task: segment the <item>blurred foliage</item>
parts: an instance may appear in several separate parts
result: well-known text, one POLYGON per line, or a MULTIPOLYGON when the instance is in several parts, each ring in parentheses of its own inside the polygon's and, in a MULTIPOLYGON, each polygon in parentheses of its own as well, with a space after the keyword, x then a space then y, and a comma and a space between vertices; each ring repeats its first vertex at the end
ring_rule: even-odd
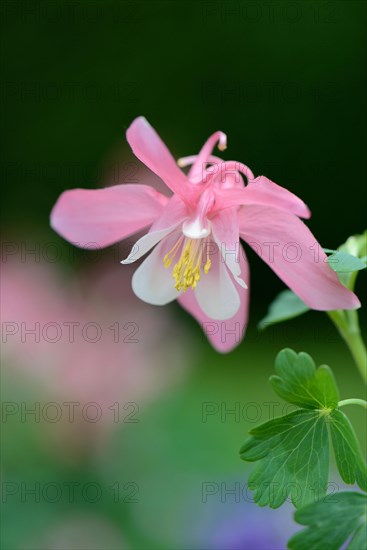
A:
MULTIPOLYGON (((44 424, 21 423, 17 415, 3 426, 3 443, 8 452, 3 455, 4 482, 20 481, 33 488, 35 482, 46 484, 51 482, 61 485, 75 481, 81 487, 90 482, 102 487, 102 498, 96 503, 87 503, 78 489, 73 505, 68 504, 66 489, 60 502, 53 503, 41 498, 40 503, 35 505, 32 494, 19 506, 20 494, 7 496, 4 511, 3 547, 11 549, 22 548, 26 539, 34 540, 39 535, 65 521, 72 515, 81 513, 107 519, 135 549, 218 548, 212 534, 219 525, 228 523, 228 540, 237 533, 255 531, 258 540, 251 548, 263 548, 261 524, 266 521, 271 541, 279 540, 278 545, 270 548, 285 547, 287 538, 298 529, 290 523, 291 507, 272 512, 273 516, 253 504, 250 490, 237 502, 236 483, 245 488, 251 467, 245 467, 238 457, 239 446, 250 429, 274 415, 282 414, 284 403, 274 395, 267 382, 268 377, 273 374, 274 359, 280 347, 292 339, 294 348, 310 351, 318 363, 327 362, 332 366, 341 388, 341 398, 365 395, 358 376, 346 349, 325 318, 325 326, 317 326, 317 312, 309 312, 310 320, 301 317, 288 324, 275 326, 263 333, 251 332, 243 345, 225 358, 211 349, 199 332, 193 330, 189 334, 192 350, 196 353, 190 378, 179 386, 164 393, 151 405, 142 407, 137 424, 118 424, 101 449, 75 458, 58 446, 54 449, 44 424), (131 491, 126 483, 138 484, 137 502, 124 501, 131 491), (233 519, 239 507, 241 519, 238 525, 233 519), (206 484, 215 491, 204 498, 206 484), (116 483, 119 487, 120 497, 115 501, 116 483), (15 517, 22 530, 13 528, 15 517), (223 492, 222 483, 229 492, 223 492)), ((358 407, 350 407, 348 413, 366 452, 366 423, 364 411, 358 407)), ((334 466, 330 479, 329 491, 344 487, 334 466)), ((4 400, 15 399, 14 382, 4 384, 4 400)), ((34 394, 28 386, 17 399, 33 401, 34 394)), ((183 311, 179 321, 184 324, 188 316, 183 311)), ((60 426, 48 424, 48 429, 57 430, 60 426)))

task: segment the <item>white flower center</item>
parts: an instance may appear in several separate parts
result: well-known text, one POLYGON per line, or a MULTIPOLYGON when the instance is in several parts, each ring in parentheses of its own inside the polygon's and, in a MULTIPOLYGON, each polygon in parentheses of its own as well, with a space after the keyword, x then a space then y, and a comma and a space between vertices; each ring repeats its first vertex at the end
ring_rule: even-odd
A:
POLYGON ((187 237, 191 239, 202 239, 208 237, 211 231, 210 222, 206 219, 204 223, 197 217, 190 220, 186 220, 183 224, 182 228, 183 234, 187 237))

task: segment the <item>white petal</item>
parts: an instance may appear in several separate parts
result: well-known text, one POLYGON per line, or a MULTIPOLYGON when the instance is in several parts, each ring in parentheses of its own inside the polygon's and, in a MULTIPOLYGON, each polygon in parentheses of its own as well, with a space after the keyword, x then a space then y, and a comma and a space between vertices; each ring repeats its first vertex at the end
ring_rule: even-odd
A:
POLYGON ((228 272, 226 265, 221 259, 218 249, 217 253, 211 257, 212 261, 212 266, 207 275, 203 274, 200 281, 195 289, 196 297, 200 307, 207 316, 216 320, 225 320, 231 318, 238 312, 240 305, 240 297, 228 272))
MULTIPOLYGON (((242 288, 247 289, 248 287, 244 280, 241 277, 241 270, 239 262, 238 257, 236 258, 235 254, 229 253, 225 251, 222 251, 222 259, 221 261, 225 263, 233 275, 236 281, 242 288)), ((241 253, 241 251, 238 252, 241 253)))
POLYGON ((172 276, 172 268, 166 269, 163 264, 163 258, 164 254, 171 245, 165 240, 159 244, 137 269, 134 274, 132 280, 132 287, 134 292, 141 300, 154 305, 164 305, 178 298, 180 294, 174 287, 175 282, 172 276))
POLYGON ((122 264, 129 264, 134 262, 140 258, 150 250, 160 241, 166 236, 174 230, 180 222, 178 222, 170 227, 156 231, 149 232, 141 238, 134 244, 132 249, 130 253, 126 259, 121 261, 122 264))
POLYGON ((241 268, 239 254, 244 253, 239 241, 239 233, 237 217, 237 212, 232 209, 225 210, 212 222, 213 237, 221 252, 221 261, 225 263, 232 274, 236 281, 242 288, 247 289, 247 285, 241 276, 241 268))

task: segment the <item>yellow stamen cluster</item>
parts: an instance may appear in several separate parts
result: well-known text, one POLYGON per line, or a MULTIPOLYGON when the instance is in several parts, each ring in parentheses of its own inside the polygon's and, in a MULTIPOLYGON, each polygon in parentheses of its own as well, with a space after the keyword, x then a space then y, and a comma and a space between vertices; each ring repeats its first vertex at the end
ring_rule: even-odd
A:
MULTIPOLYGON (((179 260, 174 266, 172 273, 172 276, 176 282, 175 283, 175 288, 179 291, 183 290, 185 292, 190 287, 194 289, 201 278, 201 269, 203 258, 203 251, 205 244, 205 239, 195 239, 185 238, 185 242, 183 243, 182 250, 179 260)), ((182 235, 170 251, 164 256, 163 261, 165 268, 169 268, 177 253, 185 237, 182 235)), ((211 265, 211 261, 209 257, 208 249, 207 248, 206 262, 203 268, 205 275, 209 272, 211 265)))

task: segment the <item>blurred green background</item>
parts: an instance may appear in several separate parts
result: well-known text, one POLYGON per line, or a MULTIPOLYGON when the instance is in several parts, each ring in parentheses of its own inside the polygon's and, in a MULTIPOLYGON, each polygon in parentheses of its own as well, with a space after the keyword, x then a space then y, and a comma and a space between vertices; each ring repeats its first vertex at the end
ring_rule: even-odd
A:
MULTIPOLYGON (((2 230, 4 242, 13 247, 10 261, 35 245, 40 264, 50 264, 43 253, 52 242, 61 252, 51 266, 58 274, 51 293, 39 294, 22 280, 13 290, 13 297, 34 294, 46 303, 62 287, 67 296, 71 286, 82 286, 80 304, 93 303, 83 320, 100 314, 99 300, 106 300, 96 281, 96 271, 116 273, 115 291, 123 310, 128 279, 117 262, 123 255, 106 250, 96 262, 55 235, 49 227, 49 212, 62 190, 75 187, 95 188, 106 183, 146 182, 147 173, 137 170, 125 139, 126 128, 137 115, 145 115, 177 157, 196 153, 210 133, 221 129, 229 135, 225 158, 238 160, 302 197, 313 211, 308 224, 323 247, 336 248, 352 233, 361 233, 365 225, 366 78, 365 49, 366 2, 354 1, 91 1, 1 1, 2 28, 1 140, 2 230)), ((259 335, 255 327, 283 283, 248 249, 251 268, 251 311, 249 335, 230 356, 217 355, 206 342, 195 322, 174 304, 156 314, 178 327, 167 343, 165 328, 151 341, 142 333, 141 385, 151 386, 143 377, 146 366, 154 380, 177 371, 177 379, 163 385, 148 399, 125 391, 124 402, 139 400, 139 423, 116 423, 101 440, 89 423, 77 424, 76 435, 69 436, 70 424, 23 420, 19 412, 7 416, 3 426, 4 452, 2 461, 5 484, 3 546, 4 550, 49 548, 122 548, 143 549, 230 548, 284 548, 288 535, 297 528, 291 523, 291 507, 280 511, 261 510, 234 495, 223 496, 222 483, 230 487, 246 483, 249 468, 238 459, 238 449, 251 425, 269 418, 266 403, 277 401, 267 383, 276 354, 283 346, 308 351, 318 363, 329 363, 335 371, 343 397, 365 397, 356 368, 325 315, 313 312, 259 335), (92 503, 79 490, 70 503, 65 494, 63 483, 96 483, 102 490, 102 498, 92 503), (54 483, 63 489, 60 500, 23 494, 36 484, 54 483), (215 403, 220 409, 203 423, 203 403, 215 403), (253 421, 242 411, 255 402, 261 409, 253 421), (240 417, 220 413, 223 402, 228 409, 240 407, 240 417), (203 484, 209 483, 213 493, 203 502, 203 484), (264 522, 268 527, 270 540, 262 539, 264 522), (92 429, 85 443, 81 432, 92 429)), ((59 395, 44 382, 48 375, 32 370, 46 352, 35 347, 23 354, 21 339, 5 356, 3 399, 8 403, 68 400, 68 390, 59 395)), ((22 313, 22 303, 2 316, 6 322, 37 318, 37 305, 33 314, 22 313)), ((350 415, 365 449, 366 441, 363 412, 351 409, 350 415)), ((152 316, 153 328, 155 310, 132 302, 132 312, 152 316)), ((357 293, 361 298, 366 289, 364 273, 358 278, 357 293)), ((31 254, 20 260, 19 271, 35 259, 31 254)), ((114 320, 113 300, 103 307, 114 320)), ((100 372, 109 372, 101 349, 100 372)), ((58 305, 46 319, 54 322, 58 305)), ((47 360, 53 373, 52 353, 47 360)), ((133 352, 132 367, 138 361, 133 352)))

